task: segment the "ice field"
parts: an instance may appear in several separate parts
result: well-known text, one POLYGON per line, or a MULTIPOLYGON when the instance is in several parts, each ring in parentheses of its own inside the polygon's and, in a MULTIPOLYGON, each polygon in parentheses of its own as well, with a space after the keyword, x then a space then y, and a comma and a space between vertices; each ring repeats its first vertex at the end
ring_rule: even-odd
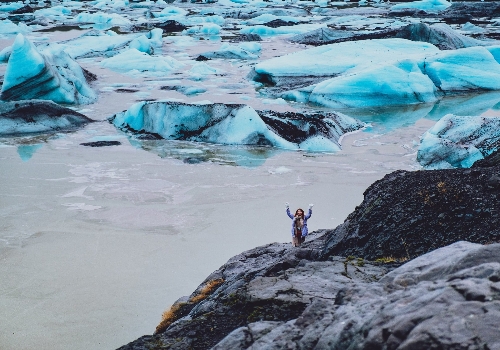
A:
POLYGON ((293 208, 315 204, 308 230, 336 227, 361 202, 366 187, 391 171, 433 168, 468 167, 498 150, 500 106, 500 43, 494 38, 500 31, 497 19, 487 23, 446 23, 439 18, 392 15, 398 11, 426 11, 434 15, 451 7, 449 1, 426 0, 409 3, 359 2, 226 0, 199 2, 101 0, 93 1, 13 2, 0 4, 0 75, 2 81, 0 111, 0 349, 114 349, 144 334, 152 334, 164 310, 182 295, 190 294, 206 276, 236 254, 256 246, 289 240, 289 223, 283 203, 289 202, 293 208), (22 114, 34 110, 39 114, 31 119, 22 114))

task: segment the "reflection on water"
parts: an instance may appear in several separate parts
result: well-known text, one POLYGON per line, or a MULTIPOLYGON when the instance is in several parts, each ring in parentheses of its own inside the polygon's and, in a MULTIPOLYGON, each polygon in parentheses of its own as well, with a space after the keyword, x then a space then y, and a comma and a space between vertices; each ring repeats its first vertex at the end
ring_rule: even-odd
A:
POLYGON ((419 104, 404 106, 382 107, 376 108, 360 109, 338 110, 341 112, 367 123, 371 123, 373 126, 365 131, 369 132, 386 132, 409 126, 414 124, 421 119, 438 120, 447 114, 453 114, 467 116, 475 116, 484 114, 500 116, 499 110, 500 102, 500 92, 489 92, 487 93, 470 94, 458 96, 446 97, 432 104, 419 104))
POLYGON ((165 140, 138 140, 134 138, 129 138, 130 143, 134 146, 156 154, 163 158, 173 158, 181 160, 188 164, 195 164, 205 162, 212 162, 220 164, 249 167, 257 167, 265 163, 266 159, 284 151, 276 148, 261 146, 223 145, 196 142, 165 140))
POLYGON ((32 158, 35 152, 43 146, 43 144, 31 144, 29 145, 20 145, 17 147, 17 151, 20 157, 23 161, 27 161, 32 158))

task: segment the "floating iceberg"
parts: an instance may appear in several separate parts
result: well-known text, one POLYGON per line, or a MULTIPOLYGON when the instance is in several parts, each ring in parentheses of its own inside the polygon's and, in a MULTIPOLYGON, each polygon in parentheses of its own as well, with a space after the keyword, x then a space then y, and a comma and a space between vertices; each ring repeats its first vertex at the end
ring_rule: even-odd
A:
POLYGON ((160 12, 152 12, 155 17, 169 18, 173 18, 184 17, 189 12, 181 8, 170 6, 165 8, 160 12))
POLYGON ((22 23, 17 24, 17 25, 11 21, 7 19, 3 20, 0 20, 0 34, 10 34, 25 33, 31 31, 31 30, 26 24, 22 23))
POLYGON ((499 47, 473 47, 454 50, 440 51, 433 45, 401 39, 382 39, 365 42, 349 42, 327 45, 264 61, 255 66, 254 80, 273 86, 275 90, 292 87, 290 91, 278 92, 282 98, 302 102, 307 102, 335 108, 350 107, 366 107, 433 102, 444 95, 462 92, 500 90, 500 65, 495 58, 500 56, 499 47))
POLYGON ((387 64, 389 62, 415 57, 422 58, 426 55, 440 52, 438 48, 431 44, 400 39, 383 39, 377 40, 346 42, 321 46, 270 59, 259 63, 255 67, 256 76, 254 80, 268 83, 272 85, 294 85, 297 80, 300 85, 303 80, 316 82, 364 68, 371 68, 387 64))
POLYGON ((50 101, 31 100, 27 101, 5 102, 0 104, 0 135, 11 135, 65 130, 81 126, 93 121, 84 115, 67 108, 62 107, 50 101))
POLYGON ((480 47, 474 47, 451 51, 445 51, 436 55, 426 57, 422 65, 422 72, 428 76, 440 90, 446 93, 464 91, 491 90, 496 90, 500 89, 500 65, 486 48, 480 47))
POLYGON ((218 25, 214 23, 205 23, 200 26, 194 26, 183 31, 183 34, 206 35, 219 35, 222 28, 218 25))
MULTIPOLYGON (((118 54, 119 50, 124 48, 132 41, 140 36, 139 34, 119 35, 111 31, 105 32, 97 30, 92 30, 76 38, 60 42, 59 43, 69 55, 75 59, 80 58, 86 58, 104 56, 108 57, 118 54)), ((146 38, 151 35, 150 33, 146 34, 146 38)))
POLYGON ((429 130, 422 137, 417 156, 417 160, 422 166, 432 169, 449 168, 453 167, 462 168, 467 168, 472 166, 476 161, 484 158, 498 150, 500 143, 500 118, 496 117, 474 116, 459 116, 448 114, 442 118, 429 130))
POLYGON ((115 115, 109 119, 115 126, 123 130, 141 134, 154 134, 165 139, 194 141, 224 144, 255 145, 263 145, 292 150, 325 151, 335 151, 340 149, 340 137, 346 133, 365 127, 363 123, 344 115, 332 113, 317 114, 283 113, 268 111, 258 112, 246 105, 213 103, 199 104, 188 104, 176 102, 141 102, 134 105, 124 112, 115 115))
POLYGON ((237 45, 233 45, 226 43, 222 44, 219 50, 210 52, 203 53, 202 55, 208 58, 238 59, 248 60, 249 59, 258 59, 261 49, 261 44, 256 42, 242 42, 237 45))
POLYGON ((203 62, 196 62, 188 72, 192 80, 203 80, 207 75, 211 75, 218 74, 222 73, 222 70, 214 68, 210 66, 203 62))
POLYGON ((129 25, 131 24, 130 20, 120 15, 115 13, 109 14, 101 12, 95 13, 90 13, 82 12, 77 15, 73 20, 74 22, 79 23, 92 23, 112 26, 129 25))
POLYGON ((451 3, 445 0, 423 0, 419 1, 413 1, 413 2, 397 4, 391 7, 391 11, 409 9, 413 9, 422 10, 428 12, 437 12, 442 11, 446 9, 451 6, 451 3))
POLYGON ((105 59, 101 61, 101 66, 120 72, 128 72, 133 71, 157 73, 169 73, 182 67, 184 64, 169 56, 151 56, 143 52, 141 52, 136 49, 132 48, 117 55, 110 58, 105 59))
POLYGON ((364 107, 399 105, 437 101, 436 88, 431 79, 420 71, 416 61, 406 60, 395 64, 373 68, 327 80, 316 85, 309 96, 309 102, 334 108, 353 107, 364 107))
POLYGON ((48 47, 42 54, 22 34, 18 34, 12 46, 12 51, 9 58, 0 95, 1 99, 7 101, 33 99, 51 100, 58 103, 75 104, 85 104, 94 102, 98 98, 88 84, 83 69, 65 52, 57 47, 48 47))
POLYGON ((149 54, 153 54, 156 48, 162 48, 162 36, 163 30, 156 28, 145 34, 138 37, 134 39, 130 42, 129 47, 136 49, 139 51, 144 52, 149 54))
POLYGON ((45 17, 56 20, 64 20, 69 16, 71 15, 72 11, 68 7, 59 5, 60 6, 55 6, 47 8, 40 9, 35 11, 34 14, 36 18, 43 17, 45 17))

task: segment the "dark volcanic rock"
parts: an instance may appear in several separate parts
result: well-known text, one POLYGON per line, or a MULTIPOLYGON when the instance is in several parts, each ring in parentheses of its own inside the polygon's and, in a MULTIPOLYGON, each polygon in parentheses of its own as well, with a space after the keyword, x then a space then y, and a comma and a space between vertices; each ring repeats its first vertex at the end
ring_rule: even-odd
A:
POLYGON ((206 279, 190 297, 181 298, 168 313, 170 318, 167 326, 155 335, 144 336, 120 348, 124 350, 169 349, 210 349, 218 350, 249 349, 415 349, 499 349, 498 324, 500 319, 500 244, 484 246, 467 242, 460 242, 431 252, 387 273, 386 269, 358 260, 331 257, 328 261, 317 261, 318 248, 324 243, 320 238, 299 248, 276 244, 260 247, 234 257, 206 279), (215 286, 208 294, 203 292, 209 284, 215 286))
POLYGON ((471 166, 471 168, 486 167, 492 167, 499 166, 500 164, 500 151, 498 150, 497 150, 484 158, 477 161, 471 166))
POLYGON ((368 282, 375 280, 387 271, 385 268, 368 265, 359 267, 340 258, 325 262, 316 260, 324 241, 320 238, 303 244, 301 248, 294 248, 289 244, 272 244, 250 250, 232 258, 218 270, 211 274, 189 298, 183 298, 174 304, 175 316, 169 326, 155 335, 143 337, 119 349, 147 349, 154 344, 160 344, 169 349, 208 349, 216 344, 232 331, 240 327, 245 327, 254 322, 265 321, 266 325, 276 326, 298 317, 313 300, 320 299, 334 303, 336 291, 355 281, 368 282), (215 289, 199 301, 197 300, 206 286, 218 280, 215 289))
POLYGON ((0 104, 0 135, 11 135, 27 133, 55 131, 69 129, 81 126, 93 121, 84 115, 67 108, 62 107, 50 101, 32 100, 28 101, 5 102, 0 104))
POLYGON ((122 144, 118 141, 97 141, 93 142, 81 143, 80 145, 92 147, 96 147, 115 146, 120 145, 122 144))
POLYGON ((500 338, 497 333, 500 320, 500 244, 485 246, 464 242, 459 242, 450 246, 433 252, 412 261, 389 273, 378 282, 366 283, 359 282, 346 284, 343 289, 335 293, 335 300, 315 298, 298 318, 285 323, 256 322, 237 329, 222 340, 214 349, 364 349, 441 349, 445 350, 468 349, 500 349, 500 338))
POLYGON ((420 171, 415 172, 397 171, 372 184, 364 193, 364 201, 348 217, 344 223, 328 234, 328 241, 323 253, 324 257, 340 255, 354 255, 370 260, 385 257, 391 257, 404 260, 412 258, 460 240, 465 240, 482 244, 500 241, 500 189, 489 185, 488 180, 500 170, 497 166, 490 168, 420 171))

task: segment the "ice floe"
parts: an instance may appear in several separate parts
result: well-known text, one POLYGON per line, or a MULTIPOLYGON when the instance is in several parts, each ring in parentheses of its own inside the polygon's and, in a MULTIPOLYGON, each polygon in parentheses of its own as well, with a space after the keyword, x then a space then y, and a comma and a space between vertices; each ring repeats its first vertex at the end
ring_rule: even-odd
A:
POLYGON ((97 57, 102 56, 109 57, 115 55, 120 52, 120 50, 125 48, 131 41, 139 37, 140 34, 119 35, 111 31, 106 32, 97 30, 92 30, 76 38, 60 42, 59 43, 70 56, 76 59, 81 58, 97 57))
POLYGON ((258 63, 255 67, 256 75, 253 80, 269 82, 275 85, 293 85, 294 80, 310 80, 316 76, 315 82, 363 68, 371 68, 399 60, 415 57, 423 57, 427 54, 438 53, 439 49, 433 45, 422 42, 417 42, 401 39, 384 39, 358 42, 346 42, 321 46, 270 59, 258 63))
POLYGON ((52 131, 58 131, 70 129, 84 125, 93 121, 84 115, 67 108, 62 107, 50 101, 31 100, 29 101, 21 101, 0 103, 0 135, 11 135, 31 133, 36 133, 52 131))
POLYGON ((206 52, 202 54, 204 57, 211 58, 237 59, 241 59, 245 60, 258 58, 261 50, 261 44, 254 42, 242 42, 237 45, 233 45, 226 43, 222 44, 219 50, 210 52, 206 52))
POLYGON ((31 28, 26 25, 27 24, 22 23, 16 24, 13 22, 7 19, 3 20, 0 20, 0 34, 10 34, 25 33, 31 31, 31 28))
POLYGON ((178 69, 184 65, 183 63, 169 56, 152 56, 146 53, 140 51, 134 48, 132 48, 112 57, 100 61, 102 66, 119 72, 145 72, 154 73, 154 75, 161 73, 166 74, 178 69))
POLYGON ((500 65, 495 59, 500 51, 495 47, 473 47, 454 50, 440 51, 433 45, 421 42, 414 42, 403 39, 379 39, 359 42, 349 42, 326 45, 261 62, 255 66, 254 80, 280 88, 293 87, 289 90, 278 94, 283 98, 300 102, 308 102, 333 108, 348 107, 365 107, 389 105, 400 105, 435 101, 443 95, 464 92, 500 89, 500 65))
POLYGON ((484 158, 498 150, 500 138, 500 118, 496 117, 478 116, 460 116, 449 114, 442 118, 430 129, 422 136, 417 156, 418 162, 426 168, 435 169, 456 167, 459 168, 467 168, 473 165, 476 161, 484 158))
POLYGON ((82 12, 77 15, 73 20, 74 22, 79 23, 92 23, 104 25, 111 27, 113 26, 128 25, 132 24, 130 20, 118 14, 114 13, 109 14, 101 12, 93 13, 82 12))
POLYGON ((394 10, 415 9, 422 10, 428 12, 437 12, 442 11, 446 9, 451 6, 451 3, 445 0, 420 0, 422 1, 404 2, 406 3, 397 4, 391 7, 391 10, 396 11, 394 10))
POLYGON ((129 45, 130 48, 134 48, 139 51, 144 52, 149 54, 153 54, 156 48, 162 48, 162 37, 163 29, 156 28, 143 35, 140 36, 132 40, 129 45))
POLYGON ((211 103, 190 104, 166 102, 141 102, 134 105, 124 112, 115 115, 110 119, 117 128, 137 134, 152 134, 157 135, 165 139, 195 141, 221 144, 246 145, 261 145, 293 150, 322 151, 336 151, 340 149, 340 139, 345 133, 361 129, 365 125, 353 118, 341 114, 331 113, 309 114, 291 113, 279 113, 271 111, 257 111, 246 105, 211 103))
POLYGON ((38 99, 51 100, 58 103, 75 104, 87 104, 95 101, 97 97, 88 84, 84 72, 77 62, 72 59, 66 52, 57 47, 49 47, 40 53, 35 46, 21 34, 18 34, 14 42, 7 66, 1 91, 0 99, 10 101, 15 100, 38 99))

